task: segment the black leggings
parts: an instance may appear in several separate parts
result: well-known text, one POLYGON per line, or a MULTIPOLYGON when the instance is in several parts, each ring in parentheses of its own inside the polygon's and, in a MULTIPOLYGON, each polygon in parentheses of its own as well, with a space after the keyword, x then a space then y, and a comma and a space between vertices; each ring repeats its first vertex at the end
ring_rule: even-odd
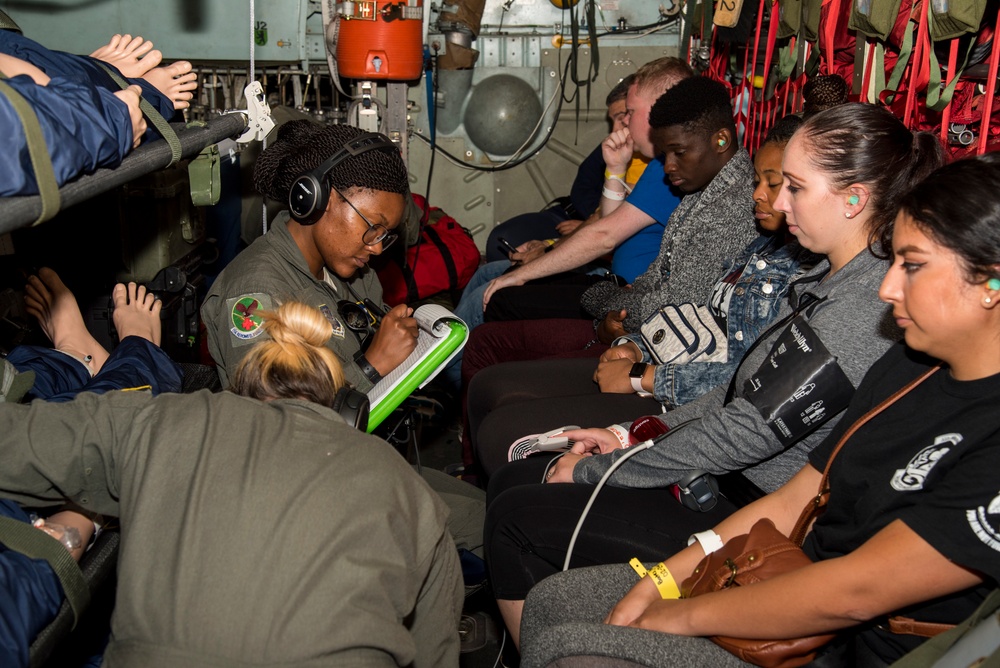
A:
POLYGON ((654 399, 640 397, 634 394, 602 394, 592 379, 598 359, 561 359, 526 362, 512 362, 489 367, 479 372, 470 383, 467 411, 473 447, 477 458, 487 475, 492 475, 507 462, 507 450, 514 441, 523 436, 573 424, 586 428, 607 426, 662 412, 662 406, 654 399))
MULTIPOLYGON (((534 584, 561 570, 571 536, 594 487, 580 484, 540 484, 545 468, 551 456, 541 455, 503 466, 490 481, 485 532, 485 548, 490 578, 496 598, 508 600, 523 600, 534 584)), ((721 497, 713 510, 703 513, 685 509, 667 489, 630 489, 605 485, 591 509, 578 537, 571 562, 573 568, 604 564, 627 563, 633 556, 644 562, 658 562, 681 550, 693 534, 713 527, 738 509, 730 501, 721 497)))

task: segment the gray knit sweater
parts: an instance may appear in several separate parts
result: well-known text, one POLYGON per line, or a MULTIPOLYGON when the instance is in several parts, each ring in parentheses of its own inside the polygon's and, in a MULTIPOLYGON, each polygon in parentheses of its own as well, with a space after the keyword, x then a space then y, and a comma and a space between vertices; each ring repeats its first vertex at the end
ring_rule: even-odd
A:
POLYGON ((627 331, 637 332, 645 319, 663 304, 700 303, 715 282, 719 274, 757 235, 753 214, 753 166, 746 149, 739 149, 703 191, 686 195, 669 218, 661 243, 659 254, 644 273, 637 277, 630 288, 619 288, 610 282, 601 282, 588 289, 581 299, 581 306, 594 317, 603 319, 609 311, 627 310, 627 316, 624 325, 627 331))
MULTIPOLYGON (((808 453, 825 438, 839 419, 839 414, 785 450, 756 408, 741 396, 744 381, 763 364, 781 331, 775 331, 750 352, 738 371, 735 398, 729 405, 723 406, 728 387, 721 386, 697 399, 660 417, 671 427, 694 418, 701 418, 655 446, 632 457, 615 472, 607 484, 624 487, 654 488, 673 484, 689 471, 703 469, 715 474, 743 470, 745 476, 767 492, 773 491, 786 482, 807 463, 808 453)), ((864 250, 832 277, 822 280, 830 268, 826 259, 792 286, 788 300, 777 316, 779 320, 792 312, 805 293, 827 300, 804 310, 803 315, 856 388, 870 366, 902 335, 891 320, 889 307, 878 299, 878 288, 889 264, 864 250)), ((584 458, 574 468, 574 482, 595 484, 611 464, 628 451, 618 450, 610 454, 584 458)))

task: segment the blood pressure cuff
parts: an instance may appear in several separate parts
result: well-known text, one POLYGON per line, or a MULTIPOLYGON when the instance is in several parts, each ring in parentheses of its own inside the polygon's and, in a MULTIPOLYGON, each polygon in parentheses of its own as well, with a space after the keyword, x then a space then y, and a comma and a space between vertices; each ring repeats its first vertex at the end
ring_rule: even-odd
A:
POLYGON ((765 362, 744 384, 743 397, 755 407, 784 446, 791 445, 843 410, 849 402, 855 389, 851 382, 815 332, 802 317, 798 315, 780 334, 765 362))

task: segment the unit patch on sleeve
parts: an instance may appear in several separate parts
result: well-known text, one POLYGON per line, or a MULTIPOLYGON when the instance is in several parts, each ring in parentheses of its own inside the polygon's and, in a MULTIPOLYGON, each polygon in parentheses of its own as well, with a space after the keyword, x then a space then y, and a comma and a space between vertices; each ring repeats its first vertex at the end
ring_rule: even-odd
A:
POLYGON ((233 346, 247 345, 251 343, 264 332, 263 319, 257 314, 261 311, 266 311, 272 309, 272 301, 269 295, 262 293, 251 293, 227 300, 227 307, 230 311, 232 325, 230 329, 233 346))
POLYGON ((322 304, 317 307, 323 315, 330 323, 332 327, 332 336, 343 339, 345 336, 345 327, 326 304, 322 304))

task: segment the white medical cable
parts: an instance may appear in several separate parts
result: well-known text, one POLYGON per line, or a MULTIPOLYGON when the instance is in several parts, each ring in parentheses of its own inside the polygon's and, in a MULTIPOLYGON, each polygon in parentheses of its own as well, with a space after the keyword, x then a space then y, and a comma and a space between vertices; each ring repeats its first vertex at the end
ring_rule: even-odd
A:
POLYGON ((501 665, 502 655, 503 650, 505 645, 506 637, 506 629, 504 626, 502 638, 499 649, 498 653, 497 658, 492 668, 497 668, 501 665))
POLYGON ((606 482, 617 469, 622 464, 638 452, 648 449, 654 445, 654 439, 649 439, 641 443, 629 447, 627 452, 614 462, 603 475, 597 484, 588 501, 576 525, 569 544, 562 570, 565 571, 569 569, 569 565, 574 547, 580 531, 585 520, 600 491, 606 482))
MULTIPOLYGON (((628 451, 612 464, 600 479, 590 497, 573 532, 567 551, 562 571, 568 570, 572 554, 578 535, 587 516, 598 495, 606 482, 617 468, 636 453, 650 448, 656 443, 664 440, 692 423, 700 420, 700 418, 693 418, 675 426, 665 433, 635 445, 629 446, 628 451)), ((549 467, 547 465, 546 473, 549 467)))

